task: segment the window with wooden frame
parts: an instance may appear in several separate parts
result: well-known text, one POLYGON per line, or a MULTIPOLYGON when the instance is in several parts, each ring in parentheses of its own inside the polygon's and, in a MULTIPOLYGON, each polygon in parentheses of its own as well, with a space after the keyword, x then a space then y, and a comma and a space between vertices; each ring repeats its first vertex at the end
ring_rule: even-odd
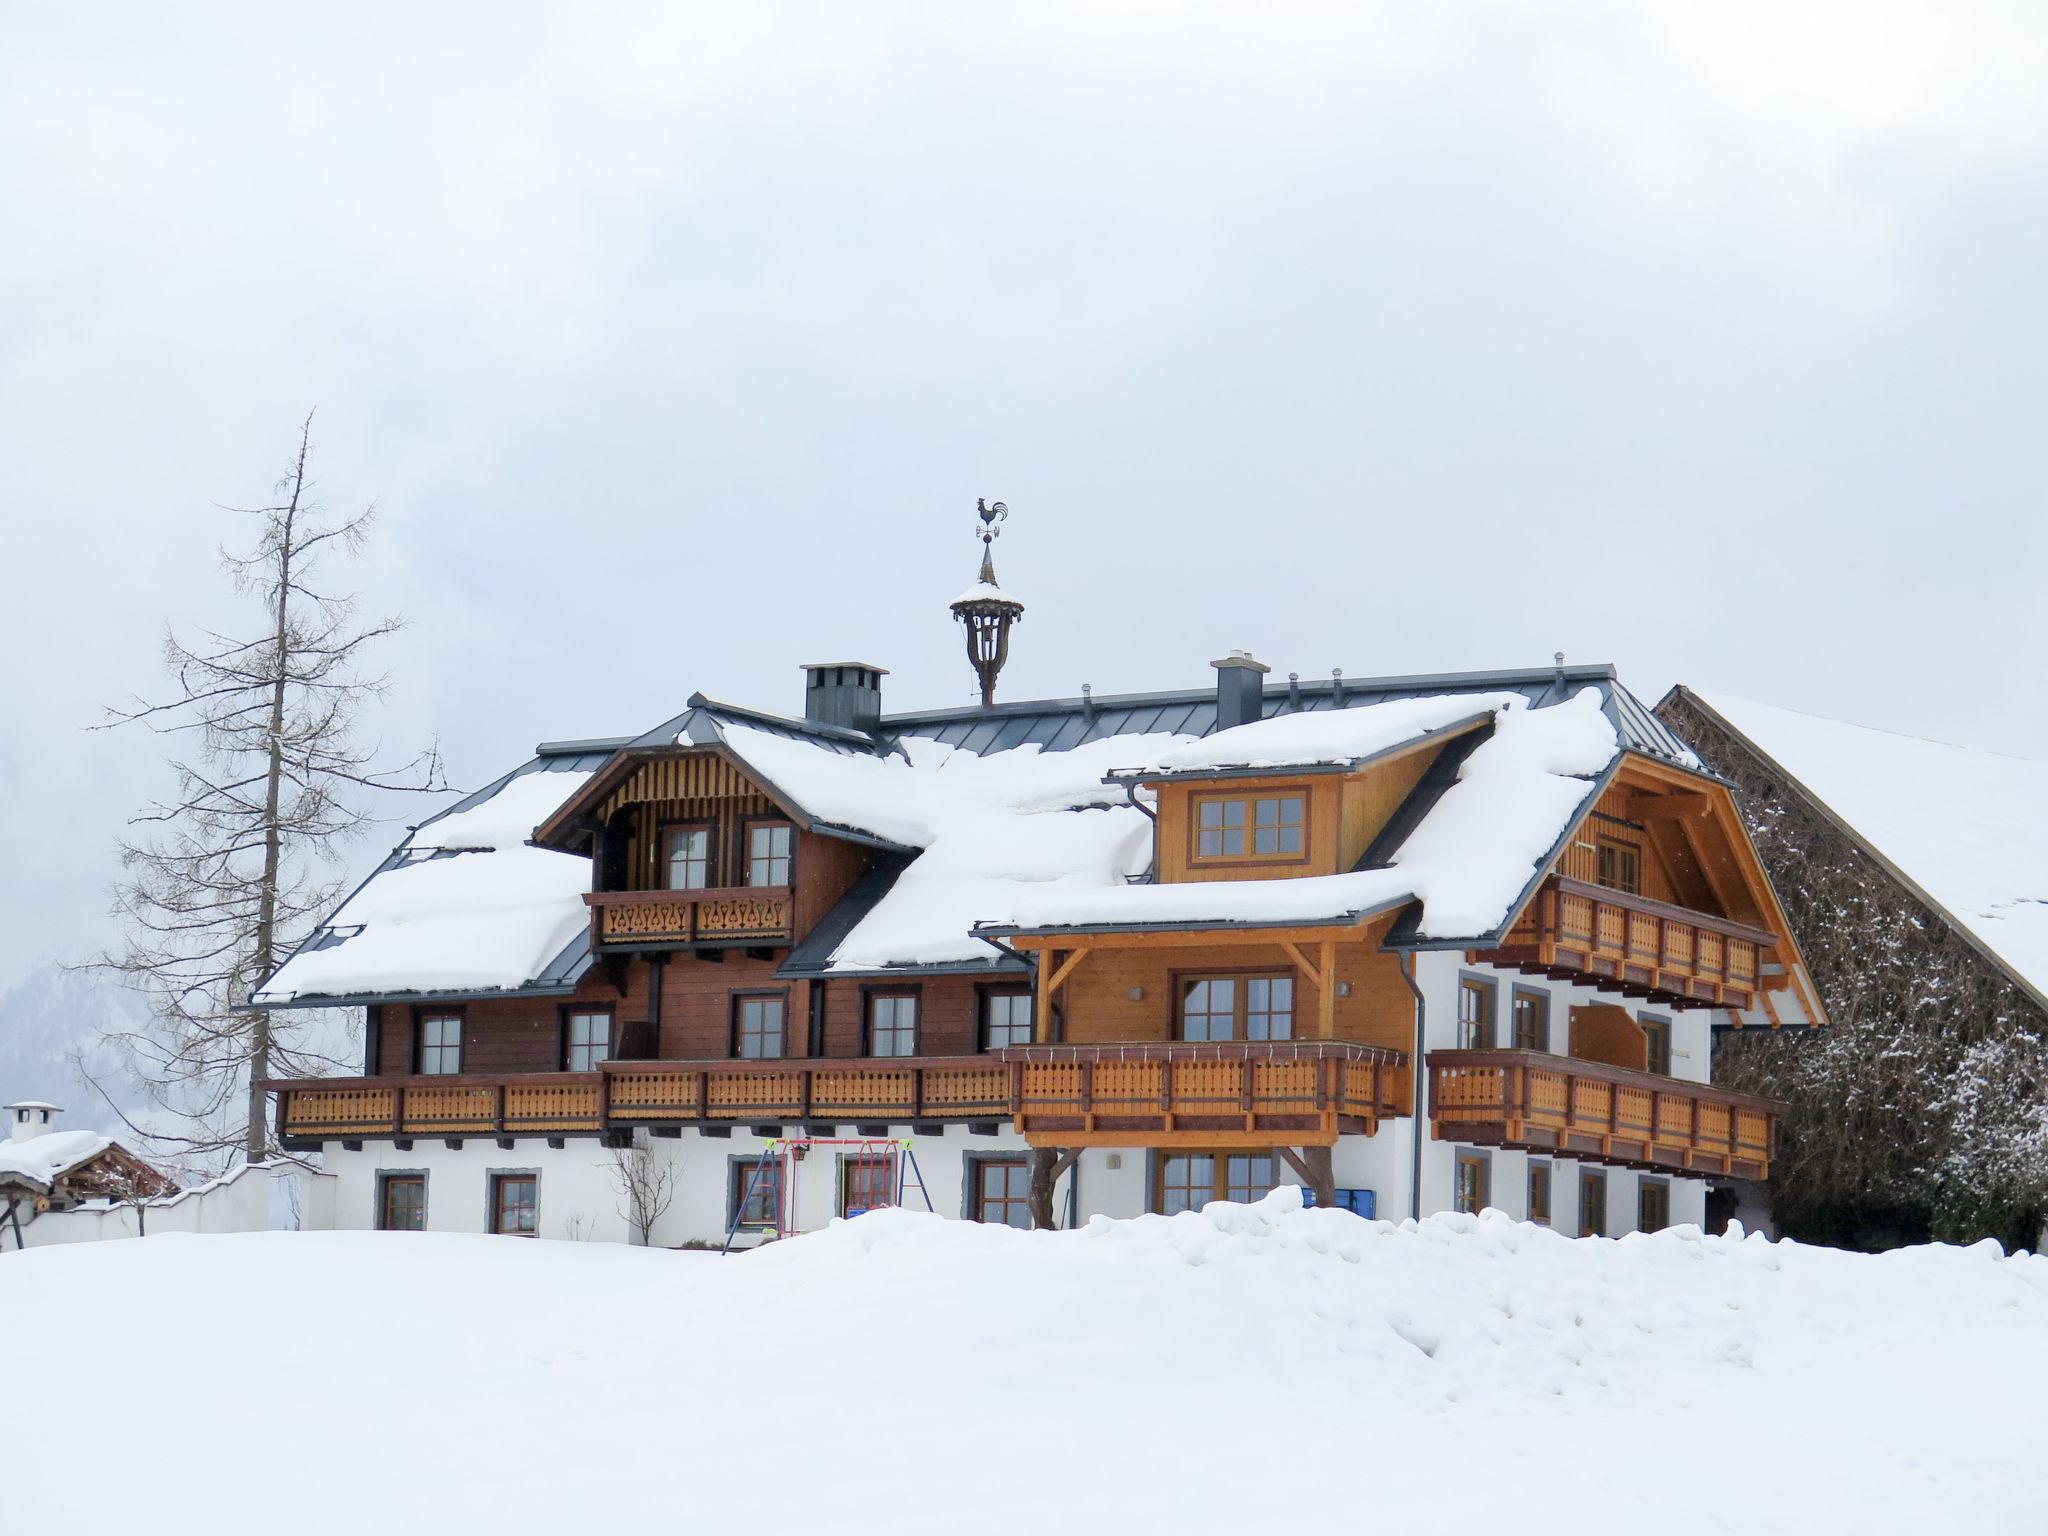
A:
POLYGON ((1606 1212, 1607 1184, 1604 1172, 1593 1170, 1581 1170, 1579 1181, 1579 1236, 1584 1237, 1600 1237, 1606 1235, 1606 1212))
POLYGON ((735 994, 732 1000, 733 1020, 732 1026, 733 1056, 742 1059, 765 1059, 780 1058, 786 1054, 786 996, 783 992, 735 994))
POLYGON ((782 1204, 783 1159, 778 1155, 755 1157, 735 1157, 728 1160, 728 1226, 757 1229, 779 1227, 782 1204))
POLYGON ((919 996, 914 992, 892 992, 876 991, 867 996, 865 1055, 872 1057, 906 1057, 916 1054, 919 996))
POLYGON ((1282 1181, 1281 1162, 1273 1153, 1247 1152, 1172 1152, 1158 1155, 1154 1205, 1158 1213, 1170 1215, 1185 1210, 1197 1210, 1214 1199, 1248 1203, 1261 1199, 1282 1181))
POLYGON ((1638 1211, 1637 1230, 1646 1233, 1654 1233, 1670 1226, 1670 1186, 1665 1180, 1644 1178, 1638 1184, 1638 1211))
POLYGON ((1465 977, 1460 980, 1458 999, 1457 1028, 1457 1048, 1468 1050, 1492 1049, 1494 1041, 1494 1016, 1496 989, 1493 983, 1479 978, 1465 977))
POLYGON ((1552 1218, 1552 1169, 1549 1163, 1531 1159, 1528 1164, 1527 1219, 1536 1225, 1550 1226, 1552 1218))
POLYGON ((1612 838, 1602 837, 1597 840, 1597 884, 1628 894, 1641 894, 1641 854, 1637 846, 1612 838))
POLYGON ((435 1011, 420 1014, 416 1070, 420 1076, 458 1075, 462 1071, 463 1015, 458 1011, 435 1011))
POLYGON ((839 1170, 839 1215, 849 1218, 869 1210, 893 1206, 896 1202, 895 1178, 896 1160, 893 1153, 855 1153, 841 1158, 839 1170))
POLYGON ((1178 978, 1179 1038, 1189 1041, 1287 1040, 1292 1038, 1294 978, 1291 974, 1250 974, 1178 978))
POLYGON ((980 999, 980 1046, 983 1051, 993 1051, 1032 1043, 1034 1032, 1033 994, 1027 990, 989 988, 982 991, 980 999))
POLYGON ((1488 1159, 1484 1153, 1462 1151, 1457 1154, 1454 1175, 1454 1207, 1458 1212, 1475 1215, 1487 1207, 1490 1197, 1490 1172, 1488 1159))
POLYGON ((998 1224, 1028 1230, 1033 1224, 1029 1206, 1030 1166, 1026 1158, 981 1158, 972 1164, 970 1191, 971 1219, 988 1224, 998 1224))
POLYGON ((393 1173, 380 1173, 377 1208, 377 1225, 379 1230, 402 1231, 424 1231, 426 1227, 426 1197, 427 1175, 423 1172, 393 1173))
POLYGON ((1261 795, 1193 795, 1191 859, 1197 863, 1237 861, 1297 862, 1306 859, 1306 793, 1297 789, 1261 795))
POLYGON ((609 1058, 613 1016, 610 1010, 590 1009, 571 1009, 564 1016, 564 1062, 567 1072, 595 1072, 609 1058))
POLYGON ((708 889, 713 884, 713 826, 706 822, 665 824, 661 830, 661 845, 664 861, 664 888, 674 890, 708 889))
POLYGON ((1644 1014, 1639 1016, 1639 1023, 1645 1037, 1646 1053, 1646 1070, 1655 1074, 1667 1076, 1671 1075, 1671 1020, 1658 1015, 1644 1014))
POLYGON ((1549 1047, 1549 1021, 1548 998, 1545 993, 1517 987, 1513 992, 1511 1007, 1514 1049, 1547 1053, 1549 1047))
POLYGON ((793 829, 787 821, 751 820, 745 826, 745 884, 750 887, 786 887, 791 884, 793 861, 793 829))
POLYGON ((498 1173, 490 1175, 491 1232, 495 1234, 534 1237, 537 1232, 537 1201, 538 1175, 533 1173, 498 1173))

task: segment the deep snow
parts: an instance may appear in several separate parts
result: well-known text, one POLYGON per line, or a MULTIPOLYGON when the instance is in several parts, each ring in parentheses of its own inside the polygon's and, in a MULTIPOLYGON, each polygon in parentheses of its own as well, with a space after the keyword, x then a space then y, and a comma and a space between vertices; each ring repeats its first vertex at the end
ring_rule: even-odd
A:
POLYGON ((858 1533, 1507 1529, 1591 1533, 2039 1530, 2045 1521, 2036 1393, 2048 1372, 2048 1260, 1935 1247, 1875 1257, 1677 1231, 1581 1242, 1499 1218, 1440 1217, 1406 1229, 1297 1208, 1290 1188, 1263 1203, 1039 1235, 886 1211, 735 1259, 584 1244, 373 1232, 153 1238, 0 1257, 0 1316, 39 1322, 10 1332, 0 1437, 11 1453, 10 1529, 129 1532, 549 1532, 587 1528, 858 1533))

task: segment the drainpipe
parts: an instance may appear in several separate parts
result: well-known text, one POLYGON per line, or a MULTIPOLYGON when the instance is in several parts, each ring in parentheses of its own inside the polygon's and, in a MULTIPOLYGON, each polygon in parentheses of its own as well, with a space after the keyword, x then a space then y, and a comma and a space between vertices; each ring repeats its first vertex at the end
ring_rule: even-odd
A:
POLYGON ((1422 1158, 1425 1056, 1426 1006, 1424 996, 1415 978, 1413 950, 1400 953, 1400 973, 1416 1001, 1411 1076, 1412 1110, 1411 1217, 1419 1222, 1422 1172, 1422 1158))
POLYGON ((1139 801, 1135 792, 1137 785, 1135 780, 1126 779, 1123 783, 1126 793, 1128 803, 1132 808, 1136 809, 1156 823, 1156 812, 1139 801))

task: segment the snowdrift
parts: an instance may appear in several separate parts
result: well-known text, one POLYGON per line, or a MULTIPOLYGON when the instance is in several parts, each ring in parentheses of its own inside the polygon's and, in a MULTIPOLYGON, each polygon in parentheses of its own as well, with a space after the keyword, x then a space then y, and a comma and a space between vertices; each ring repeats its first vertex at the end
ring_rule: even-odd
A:
POLYGON ((168 1237, 0 1256, 0 1315, 11 1322, 0 1435, 11 1456, 10 1528, 96 1532, 535 1534, 608 1527, 729 1532, 1245 1532, 1380 1529, 1679 1533, 2042 1529, 2037 1383, 2048 1377, 2048 1260, 1942 1247, 1871 1257, 1682 1230, 1581 1242, 1489 1214, 1397 1227, 1299 1207, 1291 1188, 1260 1203, 1040 1235, 884 1211, 739 1258, 480 1237, 360 1233, 168 1237))

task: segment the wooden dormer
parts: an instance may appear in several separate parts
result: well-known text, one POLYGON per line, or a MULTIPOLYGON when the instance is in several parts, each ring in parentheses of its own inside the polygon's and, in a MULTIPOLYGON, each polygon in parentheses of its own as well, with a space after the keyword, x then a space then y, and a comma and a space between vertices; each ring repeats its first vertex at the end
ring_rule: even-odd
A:
POLYGON ((681 747, 621 755, 535 832, 535 842, 592 858, 592 943, 601 950, 691 950, 788 947, 815 925, 861 873, 869 856, 864 848, 817 828, 803 810, 760 781, 721 746, 681 747))
POLYGON ((1355 868, 1440 755, 1475 740, 1484 723, 1476 721, 1461 731, 1435 733, 1370 759, 1347 765, 1179 774, 1140 781, 1157 795, 1155 877, 1160 883, 1281 878, 1337 874, 1355 868))

